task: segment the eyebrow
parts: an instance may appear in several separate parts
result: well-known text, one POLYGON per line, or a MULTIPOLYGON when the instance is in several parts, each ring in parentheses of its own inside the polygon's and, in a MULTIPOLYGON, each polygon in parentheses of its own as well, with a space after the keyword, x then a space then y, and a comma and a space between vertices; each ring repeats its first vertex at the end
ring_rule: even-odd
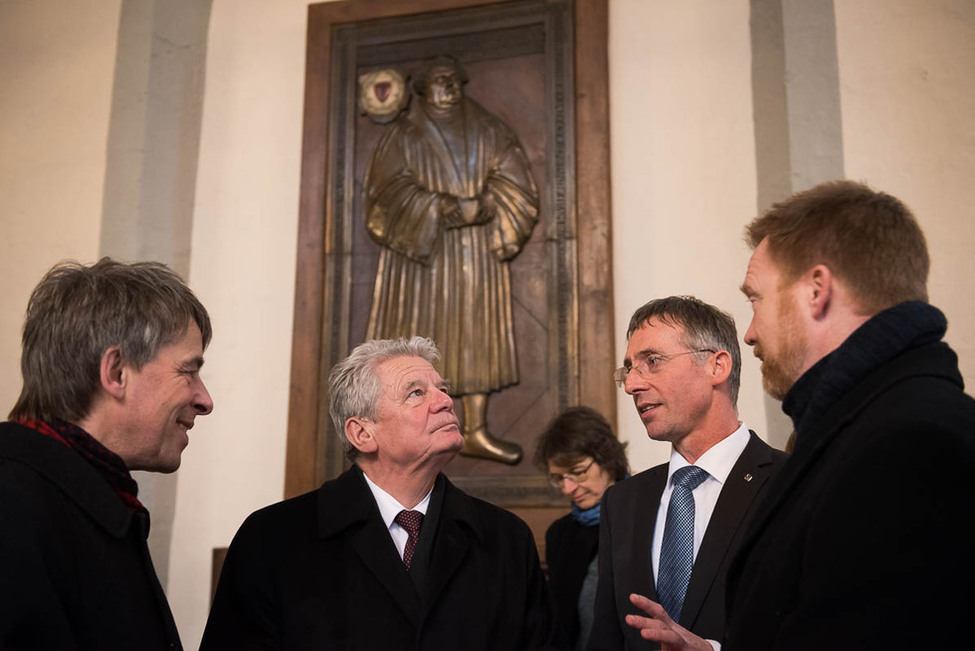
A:
MULTIPOLYGON (((409 391, 417 387, 427 384, 423 379, 414 379, 407 382, 403 387, 403 391, 409 391)), ((449 389, 451 385, 448 381, 443 379, 434 385, 439 389, 449 389)))
POLYGON ((415 379, 407 382, 403 387, 404 391, 408 392, 414 388, 420 386, 421 382, 415 379))
POLYGON ((757 296, 757 291, 756 291, 748 285, 746 281, 739 287, 740 291, 747 296, 757 296))
POLYGON ((180 369, 184 371, 199 371, 202 367, 204 363, 204 360, 202 356, 197 356, 184 361, 179 365, 180 369))
POLYGON ((643 357, 654 355, 658 355, 662 354, 660 351, 652 347, 649 347, 636 352, 633 356, 628 356, 624 358, 624 365, 632 363, 632 357, 643 357))

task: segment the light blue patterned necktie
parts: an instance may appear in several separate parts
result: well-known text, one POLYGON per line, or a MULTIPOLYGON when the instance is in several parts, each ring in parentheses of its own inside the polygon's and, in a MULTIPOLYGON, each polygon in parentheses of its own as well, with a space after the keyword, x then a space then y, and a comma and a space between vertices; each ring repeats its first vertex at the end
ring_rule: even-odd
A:
POLYGON ((673 490, 671 496, 664 529, 659 566, 659 575, 657 581, 657 593, 660 603, 675 622, 679 620, 694 560, 694 537, 695 503, 692 491, 709 476, 707 472, 695 466, 686 466, 676 471, 673 476, 673 490))

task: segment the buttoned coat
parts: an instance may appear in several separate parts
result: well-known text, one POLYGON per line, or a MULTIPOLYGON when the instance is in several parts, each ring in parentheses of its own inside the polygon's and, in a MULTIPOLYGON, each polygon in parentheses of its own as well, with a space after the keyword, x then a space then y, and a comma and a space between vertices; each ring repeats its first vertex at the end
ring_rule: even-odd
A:
POLYGON ((1 423, 0 428, 0 649, 9 650, 181 649, 176 626, 151 561, 147 545, 148 517, 144 512, 133 513, 89 461, 60 442, 16 423, 1 423))
POLYGON ((529 528, 513 514, 462 493, 441 475, 444 493, 425 580, 418 590, 397 552, 359 467, 354 467, 315 491, 271 506, 252 514, 242 525, 229 548, 201 647, 204 651, 230 649, 446 650, 487 651, 549 648, 554 634, 553 608, 529 528))
MULTIPOLYGON (((610 487, 606 492, 601 507, 599 554, 599 575, 594 624, 587 649, 591 651, 653 649, 656 645, 641 638, 638 631, 628 626, 624 619, 627 614, 641 614, 629 601, 629 594, 638 593, 658 602, 651 557, 651 547, 659 505, 668 478, 668 464, 661 464, 610 487)), ((720 493, 693 566, 679 623, 699 636, 720 641, 724 636, 725 614, 725 583, 728 566, 743 537, 746 523, 753 513, 771 478, 778 472, 787 456, 763 442, 754 432, 750 432, 749 440, 732 469, 720 493)))

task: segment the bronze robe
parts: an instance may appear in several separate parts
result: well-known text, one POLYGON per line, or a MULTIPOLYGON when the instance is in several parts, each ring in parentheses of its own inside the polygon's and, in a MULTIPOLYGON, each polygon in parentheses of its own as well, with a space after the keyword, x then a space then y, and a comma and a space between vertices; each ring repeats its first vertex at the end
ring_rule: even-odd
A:
POLYGON ((391 125, 375 149, 366 177, 364 207, 366 227, 373 239, 382 245, 366 338, 388 338, 420 334, 434 339, 442 353, 441 374, 452 381, 457 394, 487 393, 518 382, 508 261, 516 255, 530 236, 538 216, 538 194, 527 157, 515 135, 502 122, 467 97, 446 117, 432 117, 419 97, 407 114, 391 125), (481 211, 465 220, 445 213, 455 198, 468 199, 481 197, 481 211))

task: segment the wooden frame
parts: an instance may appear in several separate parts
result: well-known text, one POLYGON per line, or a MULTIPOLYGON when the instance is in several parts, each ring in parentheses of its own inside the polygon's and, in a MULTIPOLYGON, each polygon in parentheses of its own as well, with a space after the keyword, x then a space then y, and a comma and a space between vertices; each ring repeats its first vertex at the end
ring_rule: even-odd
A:
MULTIPOLYGON (((568 208, 583 226, 571 233, 575 262, 572 312, 577 315, 571 340, 577 349, 561 352, 574 360, 563 381, 571 383, 570 401, 591 405, 615 422, 615 388, 610 379, 614 363, 613 323, 610 242, 608 114, 607 8, 605 0, 535 0, 513 3, 493 3, 483 0, 350 0, 309 6, 303 153, 291 381, 285 485, 286 498, 311 490, 342 470, 343 462, 329 424, 322 383, 332 362, 346 352, 342 344, 349 334, 325 319, 325 307, 334 304, 335 292, 345 291, 336 279, 341 273, 341 252, 335 250, 335 229, 344 225, 335 212, 336 194, 351 191, 347 179, 336 185, 337 152, 344 145, 330 117, 336 109, 335 81, 330 75, 342 55, 343 25, 460 8, 487 9, 493 4, 508 10, 530 5, 544 12, 556 4, 570 7, 574 14, 574 80, 575 102, 568 101, 573 115, 575 153, 574 179, 576 201, 568 208)), ((538 476, 535 481, 508 486, 496 481, 468 482, 465 489, 507 506, 541 506, 561 503, 538 476)))

